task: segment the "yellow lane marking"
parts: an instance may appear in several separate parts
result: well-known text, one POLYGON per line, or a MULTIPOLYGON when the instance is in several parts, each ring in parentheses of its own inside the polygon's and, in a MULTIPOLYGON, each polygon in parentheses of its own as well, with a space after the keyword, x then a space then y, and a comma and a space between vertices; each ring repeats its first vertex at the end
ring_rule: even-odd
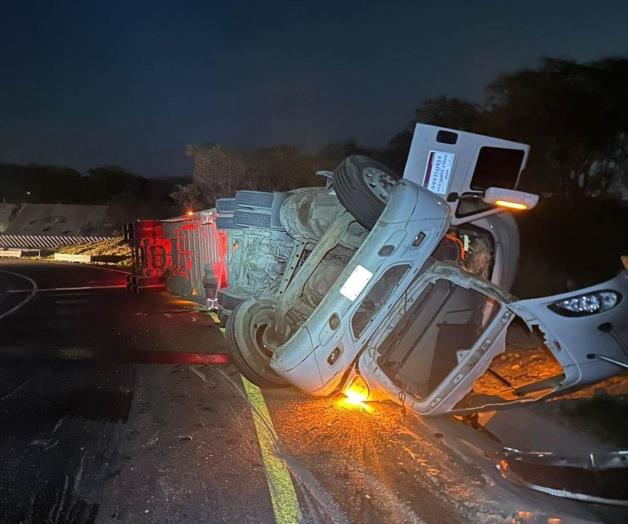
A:
MULTIPOLYGON (((244 390, 249 400, 265 470, 268 485, 276 524, 295 524, 301 521, 302 516, 293 482, 286 463, 278 456, 276 443, 278 440, 269 411, 261 390, 242 376, 244 390)), ((210 316, 214 322, 219 323, 219 318, 215 312, 211 312, 210 316)), ((224 335, 224 328, 219 329, 224 335)))
POLYGON ((277 438, 268 409, 260 389, 242 376, 242 381, 247 395, 252 404, 252 412, 266 473, 274 513, 277 524, 291 524, 300 522, 301 514, 297 497, 290 473, 284 461, 278 457, 276 450, 276 442, 277 438))

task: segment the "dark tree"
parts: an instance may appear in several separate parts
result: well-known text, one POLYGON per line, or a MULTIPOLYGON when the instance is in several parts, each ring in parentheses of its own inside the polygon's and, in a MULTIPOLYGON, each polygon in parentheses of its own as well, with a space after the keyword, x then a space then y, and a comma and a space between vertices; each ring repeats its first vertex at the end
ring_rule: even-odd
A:
POLYGON ((564 60, 544 59, 539 67, 501 76, 487 87, 487 132, 527 142, 533 147, 528 168, 528 179, 534 189, 546 191, 563 196, 615 196, 627 186, 628 90, 628 59, 606 59, 589 63, 580 63, 564 60))
POLYGON ((502 75, 488 86, 486 102, 480 106, 454 98, 438 97, 424 101, 415 112, 415 118, 409 126, 390 140, 388 154, 391 163, 397 166, 405 164, 415 122, 421 122, 481 133, 529 143, 532 147, 525 180, 528 189, 564 197, 618 197, 628 189, 628 88, 628 59, 612 58, 586 63, 546 58, 536 67, 502 75))
POLYGON ((17 202, 77 202, 81 201, 82 182, 80 172, 67 167, 33 164, 27 165, 5 164, 0 163, 0 201, 17 202))
POLYGON ((104 166, 93 168, 88 170, 88 176, 86 182, 87 192, 93 201, 98 202, 107 202, 113 199, 136 199, 147 193, 149 183, 148 179, 137 175, 130 172, 124 168, 116 166, 104 166))
POLYGON ((425 100, 416 110, 413 121, 403 130, 394 136, 390 141, 388 147, 388 158, 392 168, 402 171, 405 165, 412 138, 415 125, 418 122, 472 132, 482 132, 484 121, 484 112, 480 105, 454 98, 442 97, 437 97, 425 100))
POLYGON ((212 207, 217 198, 233 196, 237 190, 248 189, 266 191, 282 191, 306 186, 323 185, 324 181, 314 175, 317 170, 334 168, 334 160, 317 156, 304 155, 294 146, 281 145, 263 149, 230 148, 219 145, 188 146, 187 155, 193 158, 193 184, 178 187, 172 196, 183 208, 202 209, 212 207))

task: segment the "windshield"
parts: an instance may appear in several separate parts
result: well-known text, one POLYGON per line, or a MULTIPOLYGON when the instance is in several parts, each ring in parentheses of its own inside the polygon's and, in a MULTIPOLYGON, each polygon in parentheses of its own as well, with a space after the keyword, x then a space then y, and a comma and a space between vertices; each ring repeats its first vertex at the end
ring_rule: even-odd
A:
POLYGON ((359 338, 363 333, 365 329, 371 321, 373 316, 379 311, 391 295, 407 272, 410 267, 407 263, 389 268, 379 279, 365 296, 353 317, 351 323, 352 328, 355 338, 359 338))
POLYGON ((480 337, 500 309, 497 302, 477 291, 465 288, 445 279, 439 279, 428 285, 387 338, 381 348, 379 363, 391 380, 404 390, 419 399, 427 397, 459 363, 480 337))

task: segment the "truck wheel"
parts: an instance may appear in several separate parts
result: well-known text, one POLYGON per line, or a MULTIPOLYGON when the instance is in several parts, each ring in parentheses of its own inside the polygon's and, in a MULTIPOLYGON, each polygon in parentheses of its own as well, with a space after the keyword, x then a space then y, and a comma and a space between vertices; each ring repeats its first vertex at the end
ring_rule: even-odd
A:
POLYGON ((246 210, 236 209, 233 216, 233 223, 237 226, 243 226, 270 229, 272 220, 271 214, 254 212, 246 210))
POLYGON ((269 209, 272 208, 273 202, 275 195, 273 192, 267 192, 247 190, 241 190, 236 193, 235 202, 236 206, 243 206, 248 207, 269 209))
MULTIPOLYGON (((247 297, 241 297, 230 293, 230 292, 226 290, 224 291, 220 291, 218 297, 219 303, 223 309, 233 310, 237 308, 240 304, 247 300, 247 297)), ((226 289, 231 289, 230 287, 226 289)))
POLYGON ((273 302, 269 300, 249 299, 231 313, 228 318, 225 329, 225 337, 232 358, 232 362, 238 370, 246 379, 260 387, 282 387, 288 384, 270 368, 270 361, 273 351, 265 345, 264 333, 273 320, 274 314, 273 302))
POLYGON ((233 213, 236 207, 235 202, 235 198, 221 198, 216 200, 215 204, 215 208, 218 213, 233 213))
POLYGON ((361 225, 368 229, 372 229, 386 206, 391 189, 401 177, 397 174, 382 164, 368 157, 361 155, 351 155, 338 165, 334 173, 332 184, 335 190, 337 197, 342 204, 361 225))
POLYGON ((221 230, 241 229, 241 227, 234 224, 233 215, 228 216, 218 216, 216 220, 216 227, 221 230))

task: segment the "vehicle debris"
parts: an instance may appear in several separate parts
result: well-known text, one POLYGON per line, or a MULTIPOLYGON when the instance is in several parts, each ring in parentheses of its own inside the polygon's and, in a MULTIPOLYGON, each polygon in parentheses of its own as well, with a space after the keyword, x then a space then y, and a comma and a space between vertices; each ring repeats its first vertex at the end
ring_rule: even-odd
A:
POLYGON ((407 294, 383 318, 347 380, 357 375, 369 385, 369 399, 391 399, 422 415, 436 415, 448 412, 461 413, 495 409, 519 403, 533 402, 602 380, 618 373, 618 368, 602 359, 591 357, 590 348, 595 347, 613 360, 626 360, 620 336, 598 329, 599 325, 609 324, 613 333, 625 333, 628 320, 625 309, 616 306, 585 316, 573 317, 549 307, 580 293, 594 294, 600 289, 612 289, 619 297, 628 293, 628 273, 624 271, 613 280, 575 292, 537 299, 518 301, 495 285, 450 264, 436 262, 407 288, 407 294), (543 348, 535 348, 550 376, 523 376, 523 381, 516 380, 512 374, 505 380, 494 364, 507 350, 509 329, 517 319, 520 326, 540 329, 545 338, 543 348), (489 395, 486 386, 487 378, 501 378, 501 389, 493 387, 489 395))
POLYGON ((590 502, 628 506, 628 450, 611 451, 591 453, 586 456, 567 457, 550 452, 524 451, 505 447, 503 452, 497 457, 499 470, 503 477, 516 484, 551 495, 590 502))

